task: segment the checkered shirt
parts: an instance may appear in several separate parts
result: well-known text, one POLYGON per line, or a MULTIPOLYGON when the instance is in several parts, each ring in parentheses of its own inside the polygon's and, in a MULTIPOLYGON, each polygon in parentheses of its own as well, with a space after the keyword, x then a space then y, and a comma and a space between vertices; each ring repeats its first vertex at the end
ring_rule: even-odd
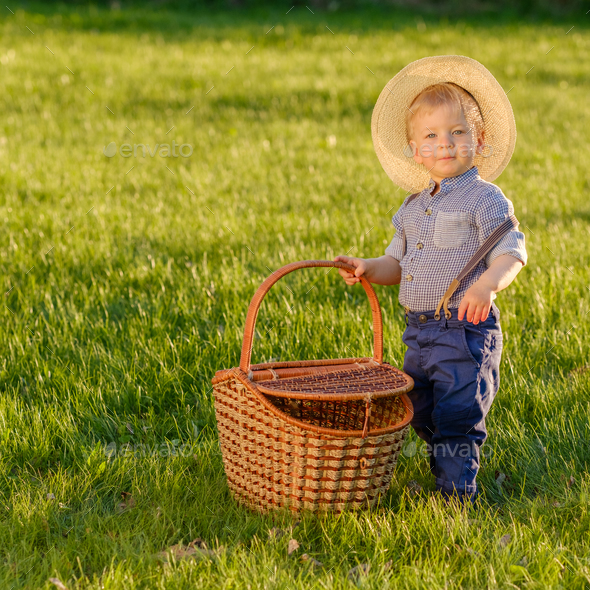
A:
MULTIPOLYGON (((392 219, 396 232, 385 253, 400 261, 402 272, 399 294, 399 303, 413 311, 433 311, 451 283, 490 234, 514 212, 512 202, 506 198, 499 187, 482 179, 476 166, 458 176, 442 179, 438 193, 432 196, 435 185, 433 179, 406 208, 407 198, 392 219), (407 251, 403 256, 402 229, 406 231, 407 251)), ((473 285, 498 256, 508 254, 527 264, 524 234, 514 228, 500 240, 494 247, 462 281, 449 302, 449 308, 458 308, 461 300, 469 287, 473 285)))

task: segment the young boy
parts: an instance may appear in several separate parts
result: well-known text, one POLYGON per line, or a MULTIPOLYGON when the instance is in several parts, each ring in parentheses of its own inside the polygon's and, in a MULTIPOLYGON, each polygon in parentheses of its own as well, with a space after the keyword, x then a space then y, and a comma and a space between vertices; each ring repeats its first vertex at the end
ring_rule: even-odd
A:
POLYGON ((382 165, 392 180, 409 190, 422 189, 407 199, 392 219, 396 232, 383 257, 366 259, 338 256, 334 259, 357 267, 354 275, 342 269, 338 270, 348 285, 354 285, 362 274, 369 282, 385 285, 400 284, 399 299, 406 311, 404 371, 414 379, 415 387, 409 394, 414 412, 411 424, 419 437, 426 441, 436 488, 446 499, 457 494, 461 501, 474 501, 478 493, 476 478, 479 467, 479 449, 487 437, 485 418, 498 389, 502 339, 498 307, 493 303, 497 292, 509 286, 527 260, 523 234, 515 228, 506 233, 461 281, 448 301, 448 314, 440 307, 448 287, 490 235, 513 214, 513 206, 498 187, 487 180, 496 178, 509 161, 514 147, 516 132, 511 107, 502 88, 481 64, 463 56, 440 56, 414 61, 390 81, 379 98, 372 119, 373 140, 382 165))

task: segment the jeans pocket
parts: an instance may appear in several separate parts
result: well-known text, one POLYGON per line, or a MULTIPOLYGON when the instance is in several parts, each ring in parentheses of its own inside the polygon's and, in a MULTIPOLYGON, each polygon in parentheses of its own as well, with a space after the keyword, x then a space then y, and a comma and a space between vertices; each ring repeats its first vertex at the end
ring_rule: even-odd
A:
POLYGON ((466 323, 461 327, 461 337, 466 355, 475 365, 479 369, 481 366, 483 359, 485 350, 485 336, 477 326, 466 323))
POLYGON ((410 326, 408 325, 406 325, 406 327, 402 335, 402 341, 407 347, 407 342, 409 335, 410 330, 410 326))
POLYGON ((501 355, 503 347, 503 336, 501 330, 497 330, 492 336, 491 343, 491 349, 492 351, 501 355))

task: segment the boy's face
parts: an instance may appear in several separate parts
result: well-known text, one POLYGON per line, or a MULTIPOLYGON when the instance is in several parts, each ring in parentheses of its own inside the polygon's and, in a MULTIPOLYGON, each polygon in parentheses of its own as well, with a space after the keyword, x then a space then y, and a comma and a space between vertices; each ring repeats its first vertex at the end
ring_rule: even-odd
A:
POLYGON ((457 105, 442 105, 427 113, 423 112, 415 115, 413 119, 413 134, 410 144, 412 148, 414 160, 418 163, 424 165, 433 179, 438 183, 444 178, 457 176, 465 172, 472 167, 475 155, 483 149, 484 143, 484 137, 475 138, 467 123, 461 108, 457 105))

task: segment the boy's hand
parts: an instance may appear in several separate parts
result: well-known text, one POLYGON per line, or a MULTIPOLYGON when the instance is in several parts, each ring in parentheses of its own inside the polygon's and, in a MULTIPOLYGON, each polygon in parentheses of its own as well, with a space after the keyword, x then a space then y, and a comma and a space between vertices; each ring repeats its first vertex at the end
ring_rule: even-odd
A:
POLYGON ((494 291, 486 284, 476 281, 466 292, 460 303, 458 310, 458 319, 463 320, 464 315, 469 323, 477 324, 486 320, 490 312, 494 291))
POLYGON ((466 292, 460 304, 458 311, 458 319, 462 320, 465 314, 467 321, 476 324, 487 319, 489 314, 494 294, 510 285, 524 264, 521 260, 509 254, 504 254, 497 257, 492 264, 466 292))
POLYGON ((342 255, 335 258, 334 261, 340 261, 355 267, 356 269, 354 275, 345 269, 339 268, 338 271, 345 281, 347 285, 351 286, 360 281, 360 276, 367 272, 369 265, 369 261, 361 258, 355 258, 342 255))

